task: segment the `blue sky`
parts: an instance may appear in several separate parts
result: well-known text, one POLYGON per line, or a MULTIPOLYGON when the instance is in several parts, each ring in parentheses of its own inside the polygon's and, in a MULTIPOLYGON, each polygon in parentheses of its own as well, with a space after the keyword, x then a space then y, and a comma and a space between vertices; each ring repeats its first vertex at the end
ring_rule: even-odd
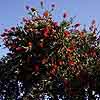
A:
MULTIPOLYGON (((61 19, 61 15, 66 11, 67 12, 69 17, 74 16, 76 16, 76 21, 77 21, 84 25, 85 24, 89 25, 92 20, 92 19, 96 19, 96 20, 99 25, 100 21, 100 16, 99 12, 100 6, 100 0, 44 0, 47 8, 50 8, 50 4, 55 3, 56 5, 56 9, 54 13, 55 17, 54 18, 55 20, 59 20, 61 19)), ((12 26, 20 23, 22 18, 23 17, 27 15, 27 13, 25 9, 26 4, 27 5, 35 7, 38 9, 40 9, 40 6, 39 1, 41 0, 0 0, 0 32, 2 32, 4 28, 10 27, 12 26)), ((4 49, 0 48, 0 57, 6 53, 8 51, 6 50, 2 50, 4 49)))

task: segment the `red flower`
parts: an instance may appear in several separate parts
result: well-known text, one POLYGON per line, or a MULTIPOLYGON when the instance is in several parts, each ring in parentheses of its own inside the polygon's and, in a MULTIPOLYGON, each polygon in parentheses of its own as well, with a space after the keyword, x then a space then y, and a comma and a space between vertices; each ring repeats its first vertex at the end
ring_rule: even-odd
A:
POLYGON ((96 52, 93 52, 93 57, 96 57, 96 52))
POLYGON ((48 33, 49 31, 48 27, 46 27, 45 29, 44 27, 43 34, 45 37, 49 37, 48 33))
POLYGON ((52 64, 52 68, 51 69, 50 74, 55 75, 57 71, 57 67, 59 67, 55 64, 52 64))
POLYGON ((61 65, 63 65, 63 61, 62 60, 58 60, 58 64, 61 65))
POLYGON ((44 17, 48 17, 49 16, 49 12, 47 11, 46 10, 43 14, 44 17))
POLYGON ((75 62, 73 61, 69 61, 69 65, 75 65, 75 62))
POLYGON ((66 79, 63 79, 65 88, 69 88, 70 86, 70 81, 66 79))
POLYGON ((54 22, 53 24, 55 28, 56 27, 58 26, 58 22, 54 22))
POLYGON ((74 47, 70 47, 66 49, 69 53, 70 52, 74 50, 74 47))
POLYGON ((12 48, 16 48, 16 45, 14 44, 11 45, 12 48))
POLYGON ((44 46, 43 43, 40 43, 39 46, 41 48, 45 47, 44 46))
POLYGON ((57 69, 57 65, 55 63, 53 66, 54 69, 57 69))
POLYGON ((55 75, 56 73, 56 71, 54 67, 50 72, 50 74, 55 75))
POLYGON ((28 42, 28 46, 31 47, 32 47, 32 42, 28 42))
POLYGON ((94 57, 96 57, 96 52, 94 50, 90 52, 90 55, 94 57))
POLYGON ((35 64, 34 67, 35 72, 39 72, 40 68, 39 64, 35 64))
POLYGON ((25 48, 21 47, 17 47, 16 50, 17 52, 21 52, 27 50, 25 48))
POLYGON ((70 37, 70 32, 69 31, 65 31, 64 33, 65 37, 70 37))
POLYGON ((84 32, 80 32, 80 36, 81 38, 84 37, 84 32))
POLYGON ((44 64, 47 62, 47 59, 45 58, 41 60, 41 63, 44 64))

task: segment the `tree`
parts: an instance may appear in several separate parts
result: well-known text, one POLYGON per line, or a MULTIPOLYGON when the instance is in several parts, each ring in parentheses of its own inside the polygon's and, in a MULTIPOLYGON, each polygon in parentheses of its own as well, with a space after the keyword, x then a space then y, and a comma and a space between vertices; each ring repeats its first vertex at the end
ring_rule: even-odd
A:
MULTIPOLYGON (((96 94, 100 93, 100 41, 100 37, 97 37, 98 29, 97 31, 95 19, 92 21, 91 25, 87 31, 85 27, 83 28, 85 29, 79 29, 80 25, 80 23, 73 23, 73 18, 67 19, 67 14, 65 13, 63 14, 63 18, 62 22, 55 22, 52 17, 52 12, 54 9, 55 5, 53 3, 51 6, 51 10, 45 10, 41 16, 36 8, 30 8, 29 6, 25 6, 28 11, 29 17, 27 18, 23 18, 23 22, 22 25, 18 25, 17 27, 11 27, 10 29, 6 29, 5 32, 1 35, 3 39, 5 47, 9 49, 10 53, 7 54, 7 57, 1 59, 1 64, 0 66, 2 70, 0 72, 2 77, 0 78, 1 80, 1 84, 4 84, 2 78, 8 80, 9 82, 7 83, 12 84, 12 85, 5 85, 9 87, 7 88, 6 89, 5 98, 7 99, 11 98, 10 100, 21 98, 25 100, 34 100, 32 99, 39 100, 45 100, 47 97, 52 100, 59 100, 59 98, 62 98, 62 100, 83 100, 87 97, 92 100, 95 100, 96 96, 96 94), (18 82, 24 83, 23 84, 23 95, 19 97, 19 96, 21 92, 19 94, 17 93, 19 89, 18 84, 18 82), (7 89, 12 87, 12 94, 8 94, 7 89), (13 88, 16 87, 15 89, 13 88)), ((44 8, 43 2, 41 0, 41 7, 44 8)), ((1 91, 1 95, 3 94, 1 91)), ((4 88, 1 89, 4 90, 4 88)))

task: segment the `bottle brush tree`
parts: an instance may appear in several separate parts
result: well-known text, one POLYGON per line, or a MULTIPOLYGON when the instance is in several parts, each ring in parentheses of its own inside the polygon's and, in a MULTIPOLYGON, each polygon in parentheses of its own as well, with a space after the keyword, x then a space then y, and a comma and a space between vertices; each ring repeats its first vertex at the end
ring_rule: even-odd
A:
MULTIPOLYGON (((6 57, 2 58, 0 66, 2 70, 1 71, 0 69, 2 86, 4 85, 4 79, 8 81, 10 85, 6 85, 6 88, 2 87, 1 90, 0 95, 4 94, 3 90, 6 90, 5 92, 5 96, 6 100, 9 100, 11 98, 10 100, 17 100, 19 98, 23 98, 23 100, 45 100, 45 98, 50 98, 47 100, 60 100, 58 99, 67 100, 83 100, 87 97, 92 100, 95 100, 96 96, 96 94, 100 94, 100 37, 96 37, 99 32, 97 29, 95 20, 93 20, 89 29, 84 28, 80 28, 80 23, 75 23, 73 22, 73 18, 68 19, 66 13, 63 14, 61 22, 55 22, 52 16, 52 10, 53 12, 55 6, 53 3, 51 6, 51 10, 47 10, 47 8, 41 15, 37 9, 32 7, 26 6, 27 12, 28 10, 29 17, 24 17, 21 25, 7 29, 1 34, 4 44, 9 50, 9 52, 6 57), (17 96, 21 94, 21 91, 19 94, 14 90, 16 90, 14 84, 13 86, 14 81, 17 85, 19 85, 15 82, 22 82, 23 84, 23 91, 22 96, 17 96), (13 89, 11 93, 9 95, 9 91, 7 91, 7 89, 13 89)), ((43 2, 41 0, 41 7, 44 8, 43 2)), ((18 86, 16 87, 19 88, 18 86)))

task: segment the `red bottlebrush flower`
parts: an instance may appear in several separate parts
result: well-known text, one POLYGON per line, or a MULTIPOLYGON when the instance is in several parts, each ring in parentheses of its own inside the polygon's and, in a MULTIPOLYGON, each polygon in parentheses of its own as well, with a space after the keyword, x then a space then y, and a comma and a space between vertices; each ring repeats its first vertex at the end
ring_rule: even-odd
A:
POLYGON ((65 12, 64 11, 63 18, 66 18, 67 17, 67 13, 65 12))
POLYGON ((43 34, 45 35, 43 36, 48 37, 48 34, 46 33, 43 34))
POLYGON ((69 80, 65 79, 63 79, 64 85, 67 89, 68 88, 70 87, 70 83, 69 80))
POLYGON ((35 64, 34 67, 35 72, 39 72, 40 68, 39 64, 35 64))
POLYGON ((12 48, 16 48, 16 45, 14 44, 11 45, 12 48))
POLYGON ((55 75, 56 71, 54 68, 50 71, 50 74, 55 75))
POLYGON ((49 16, 49 12, 47 11, 46 10, 43 14, 44 17, 48 17, 49 16))
POLYGON ((96 57, 97 53, 96 55, 96 52, 93 52, 93 57, 96 57))
POLYGON ((45 57, 44 59, 42 59, 41 63, 44 64, 48 61, 47 60, 45 57))
POLYGON ((48 33, 49 31, 50 30, 46 27, 45 29, 44 27, 43 34, 45 37, 49 37, 48 33))
POLYGON ((30 7, 28 6, 24 7, 27 9, 25 10, 29 10, 30 7))
POLYGON ((54 69, 57 69, 57 65, 55 63, 53 66, 54 69))
POLYGON ((58 64, 61 65, 63 65, 63 61, 62 60, 58 60, 58 64))
POLYGON ((80 26, 80 23, 78 23, 74 25, 75 28, 80 26))
POLYGON ((43 43, 40 43, 39 46, 41 48, 45 47, 44 46, 43 43))
POLYGON ((91 56, 96 57, 96 53, 93 49, 90 53, 91 56))
POLYGON ((57 66, 58 67, 55 63, 54 65, 53 63, 52 68, 50 72, 50 74, 55 75, 57 70, 57 66))
POLYGON ((32 47, 32 42, 28 42, 28 46, 31 47, 32 47))
POLYGON ((75 62, 73 61, 69 61, 69 63, 67 64, 71 65, 75 65, 75 62))
POLYGON ((71 53, 68 52, 65 56, 66 58, 70 58, 71 60, 72 56, 71 53))
POLYGON ((69 31, 65 31, 64 34, 65 37, 70 37, 70 32, 69 31))
POLYGON ((70 47, 66 49, 69 53, 70 52, 74 50, 74 47, 70 47))
POLYGON ((80 36, 81 38, 84 37, 84 32, 80 32, 80 36))
POLYGON ((25 48, 21 47, 17 47, 16 50, 17 52, 21 52, 27 50, 25 48))
POLYGON ((54 22, 53 24, 55 28, 56 27, 58 26, 58 22, 54 22))

